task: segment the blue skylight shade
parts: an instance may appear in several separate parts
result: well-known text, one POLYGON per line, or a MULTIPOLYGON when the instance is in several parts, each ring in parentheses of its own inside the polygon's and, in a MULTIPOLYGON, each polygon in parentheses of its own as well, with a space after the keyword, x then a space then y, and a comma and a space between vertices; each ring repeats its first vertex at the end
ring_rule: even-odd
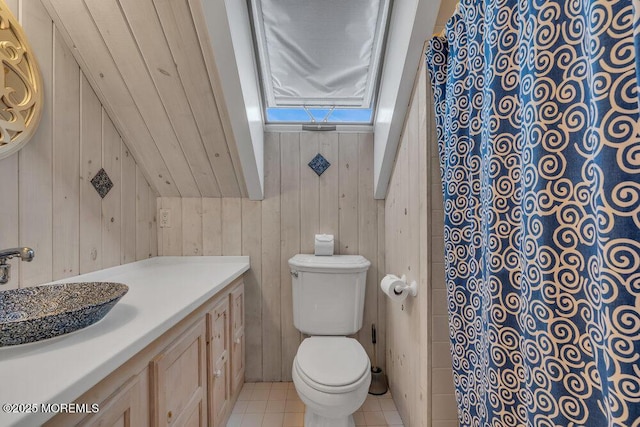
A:
POLYGON ((326 123, 333 124, 337 123, 372 124, 373 109, 355 108, 336 108, 332 110, 323 108, 311 109, 306 109, 301 108, 266 108, 266 119, 267 123, 326 123))

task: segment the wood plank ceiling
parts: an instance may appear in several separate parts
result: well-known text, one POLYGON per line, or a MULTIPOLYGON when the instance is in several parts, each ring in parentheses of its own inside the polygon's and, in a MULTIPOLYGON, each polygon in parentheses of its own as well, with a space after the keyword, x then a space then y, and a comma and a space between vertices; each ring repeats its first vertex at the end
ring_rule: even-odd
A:
POLYGON ((201 10, 200 0, 42 0, 88 78, 151 184, 161 196, 201 197, 246 197, 246 188, 230 123, 224 107, 220 86, 210 48, 206 45, 208 36, 201 19, 194 19, 193 13, 201 10))

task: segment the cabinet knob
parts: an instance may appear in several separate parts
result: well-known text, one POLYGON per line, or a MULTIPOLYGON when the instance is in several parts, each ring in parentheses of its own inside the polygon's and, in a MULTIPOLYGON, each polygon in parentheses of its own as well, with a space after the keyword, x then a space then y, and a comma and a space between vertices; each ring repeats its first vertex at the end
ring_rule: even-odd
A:
POLYGON ((214 377, 219 378, 222 374, 222 370, 220 369, 219 369, 214 372, 214 377))
POLYGON ((235 341, 236 344, 240 344, 241 340, 241 338, 236 338, 235 341))
POLYGON ((170 411, 167 413, 167 417, 168 421, 170 421, 172 417, 172 411, 170 411))

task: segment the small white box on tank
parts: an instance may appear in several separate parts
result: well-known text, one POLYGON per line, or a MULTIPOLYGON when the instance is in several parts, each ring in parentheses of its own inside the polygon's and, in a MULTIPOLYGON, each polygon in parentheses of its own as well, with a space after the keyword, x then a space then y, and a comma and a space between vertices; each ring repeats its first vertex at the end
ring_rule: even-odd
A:
POLYGON ((332 256, 334 253, 334 236, 329 234, 315 234, 315 256, 332 256))

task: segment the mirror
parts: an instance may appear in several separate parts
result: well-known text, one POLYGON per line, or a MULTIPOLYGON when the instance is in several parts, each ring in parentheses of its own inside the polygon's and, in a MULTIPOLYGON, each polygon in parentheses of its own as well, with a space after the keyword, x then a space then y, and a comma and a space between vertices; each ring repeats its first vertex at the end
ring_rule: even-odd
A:
POLYGON ((34 55, 22 28, 6 5, 4 1, 0 1, 0 60, 2 64, 2 72, 0 72, 0 159, 10 156, 23 147, 30 139, 35 132, 40 119, 43 105, 43 91, 41 74, 34 55))

